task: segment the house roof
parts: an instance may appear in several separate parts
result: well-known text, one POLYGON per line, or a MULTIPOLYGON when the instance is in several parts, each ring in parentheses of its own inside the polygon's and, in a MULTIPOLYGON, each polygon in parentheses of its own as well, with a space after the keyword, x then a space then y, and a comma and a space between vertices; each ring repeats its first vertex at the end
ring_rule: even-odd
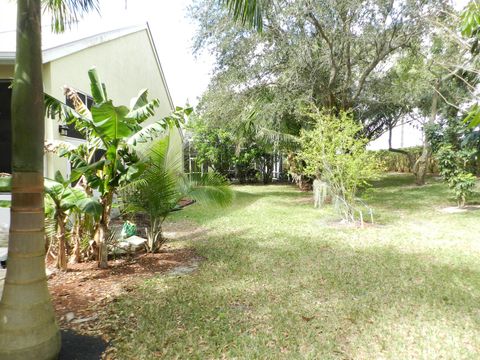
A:
MULTIPOLYGON (((101 31, 77 27, 73 28, 66 32, 59 34, 52 33, 49 26, 43 28, 42 35, 43 62, 47 63, 58 58, 69 55, 76 52, 129 34, 148 29, 148 24, 142 24, 110 30, 101 31)), ((16 31, 14 30, 0 32, 0 63, 13 63, 15 58, 16 31)))
MULTIPOLYGON (((42 55, 44 64, 94 46, 131 34, 141 31, 146 31, 164 84, 169 102, 170 107, 174 109, 173 103, 160 62, 158 54, 148 23, 140 24, 101 32, 95 29, 75 28, 61 34, 53 34, 49 26, 45 27, 42 32, 42 55)), ((0 64, 14 64, 15 60, 15 49, 16 35, 15 30, 0 32, 0 64)))

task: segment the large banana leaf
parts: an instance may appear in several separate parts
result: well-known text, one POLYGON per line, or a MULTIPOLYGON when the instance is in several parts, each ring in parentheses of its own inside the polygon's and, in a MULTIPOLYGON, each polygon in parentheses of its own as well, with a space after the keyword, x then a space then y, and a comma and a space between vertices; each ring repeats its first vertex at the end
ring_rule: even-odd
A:
POLYGON ((161 120, 146 126, 141 129, 131 136, 126 142, 130 145, 135 146, 139 143, 145 143, 153 140, 161 136, 161 134, 164 134, 166 129, 168 128, 168 124, 161 120))
POLYGON ((87 214, 91 216, 95 219, 99 219, 101 217, 102 211, 103 210, 102 206, 97 200, 90 197, 86 197, 88 198, 80 199, 76 204, 76 206, 82 213, 87 214))
POLYGON ((76 209, 81 212, 89 215, 95 218, 99 218, 102 212, 102 206, 96 199, 89 197, 83 189, 71 187, 69 184, 72 180, 68 179, 64 179, 60 172, 55 173, 55 180, 46 178, 44 181, 44 186, 45 192, 50 198, 57 209, 65 212, 74 209, 76 209))
POLYGON ((88 77, 89 75, 92 96, 96 104, 100 104, 107 101, 107 96, 105 87, 101 82, 95 67, 92 67, 88 72, 88 77))
POLYGON ((93 106, 91 110, 92 114, 92 119, 99 135, 103 140, 105 144, 113 142, 131 136, 134 131, 127 121, 126 116, 129 112, 128 108, 124 106, 117 107, 113 105, 111 99, 109 101, 93 106))
POLYGON ((160 103, 158 99, 148 100, 148 89, 142 89, 136 97, 131 99, 130 106, 130 112, 125 117, 134 121, 139 124, 151 117, 155 115, 155 109, 158 108, 160 103))

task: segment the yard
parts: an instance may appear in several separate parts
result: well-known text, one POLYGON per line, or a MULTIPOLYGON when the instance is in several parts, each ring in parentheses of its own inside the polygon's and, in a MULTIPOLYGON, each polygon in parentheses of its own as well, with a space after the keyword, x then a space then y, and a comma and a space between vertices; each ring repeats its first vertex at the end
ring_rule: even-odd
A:
POLYGON ((361 359, 384 358, 390 359, 433 358, 468 359, 480 357, 480 211, 449 213, 441 210, 455 203, 446 185, 431 177, 425 187, 415 187, 412 175, 389 175, 376 182, 373 187, 362 196, 375 210, 375 224, 359 228, 341 224, 331 206, 319 210, 313 209, 310 194, 300 192, 294 186, 282 185, 234 187, 236 198, 232 207, 225 209, 206 208, 196 205, 175 214, 169 226, 182 235, 169 245, 178 248, 193 247, 201 261, 198 270, 186 275, 153 277, 110 304, 110 334, 119 359, 148 359, 155 357, 182 359, 279 359, 361 359))

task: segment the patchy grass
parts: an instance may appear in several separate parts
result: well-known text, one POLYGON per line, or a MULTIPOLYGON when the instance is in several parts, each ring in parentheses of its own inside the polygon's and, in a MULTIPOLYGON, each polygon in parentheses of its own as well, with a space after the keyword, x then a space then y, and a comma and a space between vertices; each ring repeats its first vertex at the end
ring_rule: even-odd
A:
POLYGON ((148 281, 114 303, 111 310, 120 319, 113 322, 115 347, 119 359, 150 359, 154 357, 173 359, 433 359, 480 359, 480 212, 446 214, 439 209, 454 204, 448 189, 432 177, 425 187, 415 187, 411 176, 397 175, 384 178, 362 196, 374 208, 377 225, 362 229, 336 226, 337 216, 330 207, 315 211, 304 193, 291 186, 236 186, 236 204, 228 209, 205 208, 196 205, 176 214, 173 220, 179 224, 193 222, 208 230, 193 239, 179 241, 178 246, 192 246, 205 259, 196 273, 182 277, 160 276, 148 281))

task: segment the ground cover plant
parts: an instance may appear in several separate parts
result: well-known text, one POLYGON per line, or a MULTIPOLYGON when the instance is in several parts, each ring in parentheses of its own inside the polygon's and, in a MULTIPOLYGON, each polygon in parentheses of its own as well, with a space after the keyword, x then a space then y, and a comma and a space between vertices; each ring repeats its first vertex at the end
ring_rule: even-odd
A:
MULTIPOLYGON (((177 213, 173 219, 178 226, 195 224, 202 230, 176 240, 174 246, 192 246, 203 260, 197 272, 184 276, 159 276, 144 283, 114 302, 110 310, 116 317, 109 317, 118 359, 182 358, 293 359, 385 359, 440 358, 471 359, 480 356, 480 320, 478 310, 480 282, 479 211, 448 213, 442 210, 455 202, 453 196, 441 179, 428 177, 425 187, 414 186, 414 175, 383 176, 363 197, 376 209, 377 224, 362 229, 341 223, 332 206, 314 210, 311 194, 301 192, 292 185, 264 186, 236 186, 236 202, 228 209, 205 208, 196 205, 177 213)), ((473 202, 480 202, 478 183, 473 202)))

